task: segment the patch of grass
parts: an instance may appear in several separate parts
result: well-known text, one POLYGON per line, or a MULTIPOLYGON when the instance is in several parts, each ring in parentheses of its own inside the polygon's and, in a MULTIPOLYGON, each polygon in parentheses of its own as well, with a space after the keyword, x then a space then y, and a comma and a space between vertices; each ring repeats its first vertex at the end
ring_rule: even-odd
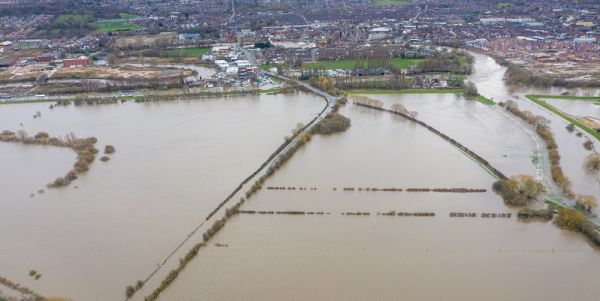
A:
MULTIPOLYGON (((346 70, 355 68, 357 61, 360 61, 362 65, 366 66, 368 65, 366 60, 354 60, 348 59, 346 60, 325 60, 309 63, 304 64, 305 67, 312 69, 332 69, 330 70, 338 69, 342 69, 346 70)), ((413 65, 415 65, 424 60, 423 59, 405 58, 394 58, 390 60, 390 64, 398 68, 407 68, 413 65)))
POLYGON ((498 2, 497 5, 499 7, 508 7, 513 5, 509 2, 498 2))
POLYGON ((348 95, 357 94, 437 94, 460 94, 465 91, 462 89, 404 89, 400 90, 374 89, 354 89, 350 90, 343 90, 343 93, 348 95))
POLYGON ((475 101, 476 100, 481 103, 487 105, 495 105, 496 103, 492 100, 481 95, 479 95, 475 97, 475 101))
POLYGON ((96 22, 97 29, 95 30, 98 32, 106 32, 127 31, 143 29, 143 27, 139 25, 135 24, 130 24, 129 20, 136 18, 137 16, 131 14, 125 13, 119 13, 120 18, 116 19, 98 19, 96 22))
POLYGON ((550 104, 539 98, 554 99, 579 99, 586 100, 584 99, 592 100, 598 98, 590 97, 558 96, 530 95, 526 95, 526 98, 541 106, 546 109, 568 121, 581 129, 585 131, 600 141, 600 133, 595 130, 596 129, 591 128, 584 123, 575 118, 574 118, 558 109, 550 104))
POLYGON ((170 49, 166 51, 168 53, 174 55, 182 56, 187 57, 199 57, 203 55, 205 55, 209 52, 209 48, 180 48, 176 49, 170 49))
POLYGON ((391 59, 391 64, 396 67, 399 68, 407 68, 411 66, 415 65, 423 61, 424 61, 424 59, 406 58, 395 58, 391 59))
POLYGON ((279 87, 274 87, 276 88, 264 89, 259 90, 259 93, 262 94, 273 94, 281 92, 281 88, 279 87))
POLYGON ((137 97, 133 96, 119 96, 119 99, 126 101, 133 101, 137 99, 137 97))
POLYGON ((134 19, 140 17, 138 16, 133 14, 127 13, 119 13, 119 17, 122 19, 134 19))
POLYGON ((564 206, 556 202, 549 200, 546 199, 544 202, 546 204, 553 209, 554 209, 558 210, 559 208, 564 207, 564 206))
POLYGON ((374 0, 374 3, 379 6, 383 6, 398 5, 403 5, 409 2, 406 0, 374 0))

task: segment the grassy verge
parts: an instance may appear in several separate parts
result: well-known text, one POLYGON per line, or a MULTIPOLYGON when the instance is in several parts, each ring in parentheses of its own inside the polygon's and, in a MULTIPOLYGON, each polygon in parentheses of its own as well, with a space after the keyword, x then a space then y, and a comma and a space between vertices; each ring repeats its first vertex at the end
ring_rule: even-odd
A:
POLYGON ((564 207, 564 206, 556 202, 549 200, 545 200, 544 203, 546 204, 553 209, 554 209, 558 210, 559 208, 564 207))
POLYGON ((54 99, 41 99, 39 100, 34 100, 16 101, 4 101, 0 102, 0 105, 4 105, 23 104, 40 103, 44 103, 55 102, 58 100, 54 99))
POLYGON ((487 105, 495 105, 495 102, 492 100, 481 95, 479 95, 475 97, 475 101, 476 100, 481 103, 487 105))
POLYGON ((571 100, 590 101, 596 101, 596 102, 600 101, 600 97, 596 96, 572 96, 552 95, 527 95, 533 97, 540 99, 550 99, 567 100, 571 100))
POLYGON ((166 51, 168 53, 172 55, 174 55, 186 57, 198 57, 206 54, 210 51, 209 50, 208 48, 180 48, 176 49, 170 49, 166 51))
POLYGON ((462 89, 404 89, 400 90, 374 89, 353 89, 351 90, 343 90, 342 92, 349 95, 356 94, 460 94, 465 91, 462 89))
POLYGON ((278 93, 282 90, 281 89, 280 87, 274 87, 276 88, 264 89, 259 90, 259 93, 262 94, 273 94, 278 93))
MULTIPOLYGON (((526 98, 541 106, 546 109, 568 121, 581 129, 585 131, 600 141, 600 133, 594 129, 589 127, 582 122, 561 111, 555 107, 548 103, 540 99, 541 97, 546 98, 551 98, 550 96, 532 95, 526 95, 526 98)), ((553 98, 556 99, 580 99, 571 97, 569 98, 553 98)))

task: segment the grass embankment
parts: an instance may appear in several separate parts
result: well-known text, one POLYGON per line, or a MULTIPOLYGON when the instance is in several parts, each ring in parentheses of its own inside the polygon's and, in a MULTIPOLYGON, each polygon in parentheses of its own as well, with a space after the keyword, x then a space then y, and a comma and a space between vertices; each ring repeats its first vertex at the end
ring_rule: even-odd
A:
POLYGON ((476 100, 481 103, 487 105, 495 105, 496 103, 492 100, 481 95, 479 95, 475 97, 475 101, 476 100))
POLYGON ((135 24, 130 24, 129 21, 138 17, 138 16, 132 14, 124 13, 120 13, 119 18, 113 19, 98 19, 96 22, 97 29, 95 30, 98 32, 106 32, 127 31, 143 29, 143 27, 139 25, 135 24))
MULTIPOLYGON (((367 60, 356 60, 348 59, 346 60, 325 60, 309 63, 304 64, 304 68, 305 67, 312 69, 354 69, 358 63, 364 66, 368 66, 367 60)), ((395 67, 400 68, 407 68, 420 62, 424 61, 424 59, 406 58, 390 58, 390 64, 395 67)))
POLYGON ((176 49, 170 49, 166 51, 168 54, 183 57, 200 57, 200 56, 208 54, 209 50, 208 48, 180 48, 176 49))
POLYGON ((41 99, 39 100, 34 100, 16 101, 4 101, 0 102, 0 105, 22 104, 41 103, 55 102, 58 100, 54 99, 41 99))
POLYGON ((585 100, 589 101, 594 100, 600 100, 600 98, 596 97, 586 97, 564 96, 556 96, 534 95, 526 95, 526 98, 530 100, 548 110, 566 120, 593 136, 600 141, 600 133, 595 130, 596 129, 591 128, 584 123, 564 112, 563 112, 540 98, 553 99, 576 100, 585 100))
POLYGON ((399 90, 377 89, 353 89, 349 90, 343 90, 342 92, 349 95, 358 94, 448 94, 446 93, 453 94, 459 94, 464 93, 464 89, 403 89, 399 90))
POLYGON ((267 89, 263 89, 259 90, 259 94, 275 94, 281 92, 281 88, 279 87, 275 87, 273 88, 267 89))

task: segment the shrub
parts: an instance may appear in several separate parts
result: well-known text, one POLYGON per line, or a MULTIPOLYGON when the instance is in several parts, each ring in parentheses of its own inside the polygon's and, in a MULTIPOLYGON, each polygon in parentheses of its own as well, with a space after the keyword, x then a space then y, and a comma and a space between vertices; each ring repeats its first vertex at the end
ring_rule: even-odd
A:
POLYGON ((107 154, 111 154, 115 153, 116 150, 114 146, 110 145, 106 145, 104 149, 104 153, 107 154))
POLYGON ((479 95, 477 88, 474 83, 469 81, 465 86, 465 90, 464 95, 470 97, 474 97, 479 95))
POLYGON ((594 147, 594 145, 592 141, 590 140, 585 140, 587 141, 583 142, 583 147, 587 150, 592 150, 594 147))
POLYGON ((338 113, 330 113, 311 128, 311 134, 317 134, 328 135, 337 132, 342 132, 348 129, 351 124, 350 119, 338 113))
POLYGON ((135 288, 132 286, 127 286, 126 289, 126 297, 129 298, 133 296, 135 292, 135 288))
POLYGON ((553 218, 554 212, 552 208, 548 207, 544 209, 537 209, 539 210, 528 208, 521 209, 518 213, 518 217, 522 219, 537 219, 547 221, 551 220, 553 218))
POLYGON ((576 199, 576 207, 591 213, 593 209, 597 207, 598 205, 596 197, 595 197, 591 195, 579 195, 576 199))
POLYGON ((588 171, 592 171, 594 172, 600 170, 600 154, 594 153, 592 154, 590 154, 586 159, 585 166, 588 171))
POLYGON ((575 128, 575 125, 571 123, 570 124, 566 126, 566 130, 571 133, 574 132, 575 128))

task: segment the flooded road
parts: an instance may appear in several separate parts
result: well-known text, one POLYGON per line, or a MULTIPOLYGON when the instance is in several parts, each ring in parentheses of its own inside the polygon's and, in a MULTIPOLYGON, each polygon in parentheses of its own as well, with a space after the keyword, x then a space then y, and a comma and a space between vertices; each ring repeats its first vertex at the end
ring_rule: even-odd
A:
POLYGON ((0 169, 0 176, 3 180, 0 217, 4 226, 0 228, 0 262, 2 276, 30 287, 44 295, 58 295, 80 300, 119 300, 124 298, 125 287, 146 276, 229 192, 275 149, 299 122, 308 122, 323 108, 323 98, 302 93, 289 95, 266 95, 178 102, 72 107, 49 109, 47 104, 0 105, 0 129, 25 130, 32 134, 43 130, 54 136, 73 132, 81 137, 94 136, 98 138, 97 147, 101 149, 106 144, 113 144, 117 150, 110 162, 94 162, 89 171, 64 189, 49 190, 30 199, 29 194, 35 192, 56 177, 64 174, 74 163, 75 154, 71 150, 0 143, 0 165, 10 167, 0 169), (37 282, 27 275, 32 268, 44 275, 37 282), (31 118, 36 111, 43 113, 40 119, 31 118))

